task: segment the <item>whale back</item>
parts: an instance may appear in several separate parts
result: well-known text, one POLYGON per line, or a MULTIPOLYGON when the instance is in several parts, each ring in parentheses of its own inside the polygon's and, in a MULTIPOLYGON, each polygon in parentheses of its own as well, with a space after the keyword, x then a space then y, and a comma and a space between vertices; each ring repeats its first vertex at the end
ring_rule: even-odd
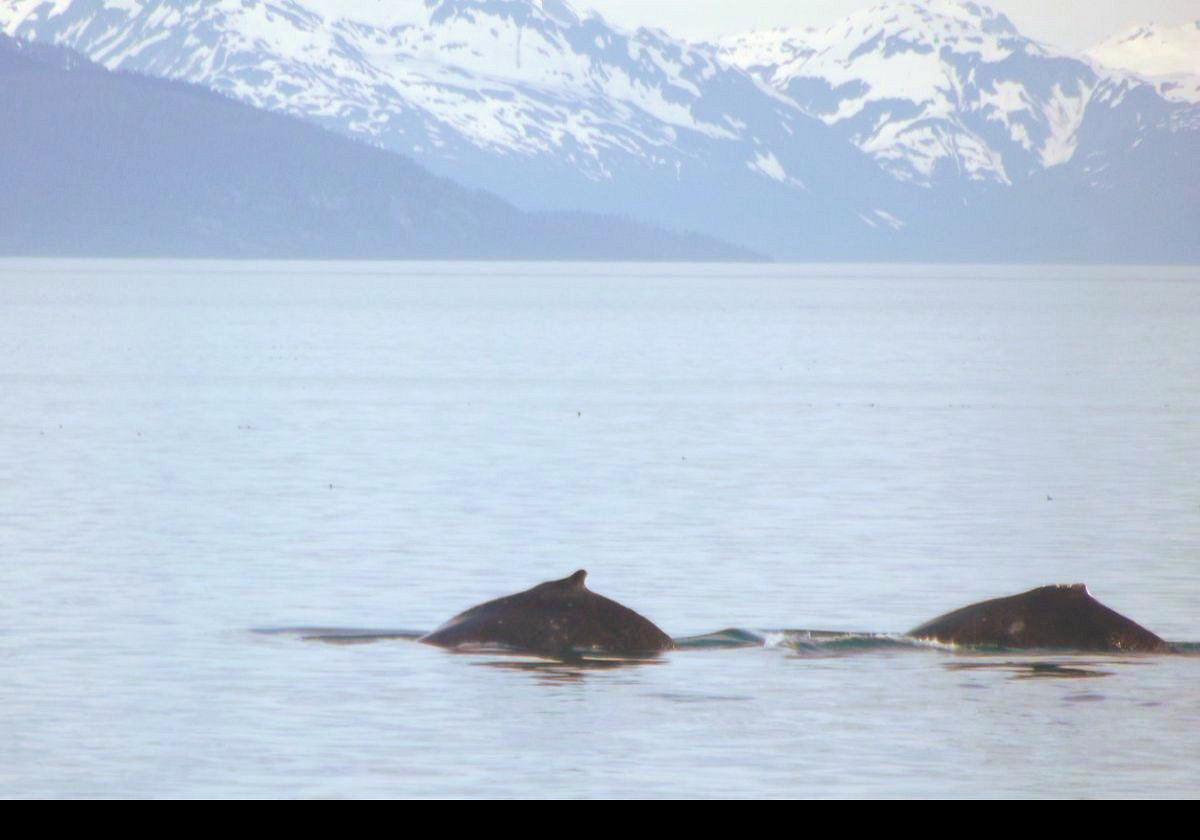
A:
POLYGON ((464 611, 420 639, 424 642, 445 647, 468 645, 501 645, 509 648, 557 656, 591 652, 631 655, 659 652, 674 647, 671 638, 649 620, 619 603, 592 592, 585 585, 586 571, 580 570, 566 578, 543 583, 523 592, 493 600, 464 611))
POLYGON ((1169 652, 1171 648, 1163 639, 1093 598, 1084 584, 1042 586, 1021 594, 994 599, 970 605, 938 617, 909 631, 908 636, 963 646, 1016 648, 1050 648, 1097 652, 1169 652))

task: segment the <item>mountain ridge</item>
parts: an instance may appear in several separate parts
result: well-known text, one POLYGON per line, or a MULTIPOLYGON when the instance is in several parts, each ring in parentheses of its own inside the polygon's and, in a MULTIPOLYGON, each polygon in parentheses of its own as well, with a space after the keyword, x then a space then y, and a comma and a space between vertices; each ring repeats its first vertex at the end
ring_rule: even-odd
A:
POLYGON ((256 109, 201 87, 129 73, 112 73, 61 47, 30 44, 0 35, 0 111, 6 115, 6 130, 0 131, 0 218, 0 252, 6 255, 353 258, 599 259, 758 259, 751 252, 704 237, 647 228, 626 219, 574 213, 526 214, 495 196, 454 184, 393 153, 361 144, 291 117, 256 109))
POLYGON ((1161 86, 1051 49, 1020 34, 1010 20, 981 4, 939 0, 926 4, 890 3, 864 10, 824 30, 791 30, 784 39, 761 37, 751 44, 687 44, 659 30, 623 30, 554 0, 411 0, 389 6, 395 13, 383 24, 327 18, 296 0, 206 3, 129 0, 116 7, 93 0, 2 0, 0 28, 27 38, 73 46, 111 66, 185 79, 267 110, 283 110, 330 129, 410 156, 436 174, 495 193, 528 210, 568 209, 621 214, 656 225, 700 231, 782 259, 1025 259, 1048 253, 1024 243, 1058 238, 1057 260, 1095 259, 1094 241, 1077 231, 1122 218, 1103 257, 1127 261, 1199 259, 1200 245, 1176 234, 1179 219, 1197 221, 1200 187, 1172 184, 1159 202, 1121 169, 1137 161, 1148 182, 1188 180, 1200 155, 1199 106, 1165 97, 1161 86), (1122 217, 1120 202, 1144 212, 1122 217))

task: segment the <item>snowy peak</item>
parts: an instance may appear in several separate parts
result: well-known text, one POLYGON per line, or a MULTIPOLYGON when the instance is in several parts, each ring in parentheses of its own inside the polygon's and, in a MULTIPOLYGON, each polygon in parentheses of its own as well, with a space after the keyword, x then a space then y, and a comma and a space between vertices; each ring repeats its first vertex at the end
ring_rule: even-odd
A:
POLYGON ((1181 74, 1200 75, 1200 19, 1175 26, 1159 26, 1152 23, 1137 27, 1108 39, 1086 51, 1087 55, 1105 66, 1126 70, 1148 76, 1159 76, 1181 74))
POLYGON ((1006 16, 993 8, 984 4, 954 0, 929 0, 922 3, 901 3, 883 4, 856 14, 867 17, 878 16, 892 28, 903 27, 919 33, 925 38, 944 38, 953 40, 963 37, 974 38, 980 35, 999 37, 1009 36, 1022 37, 1016 28, 1006 16))
MULTIPOLYGON (((311 117, 353 116, 355 130, 386 144, 397 113, 415 108, 481 147, 504 146, 521 153, 539 153, 567 138, 592 151, 605 144, 604 134, 589 127, 597 120, 571 118, 565 110, 579 110, 583 101, 605 99, 607 109, 618 103, 658 141, 668 140, 668 128, 684 128, 712 136, 728 136, 728 126, 696 117, 693 106, 704 96, 698 84, 725 71, 710 53, 671 42, 643 29, 631 34, 612 28, 597 16, 583 18, 557 0, 414 0, 393 4, 373 22, 324 15, 296 2, 174 2, 131 0, 126 2, 7 0, 0 7, 7 33, 74 47, 110 69, 126 69, 206 84, 249 103, 311 117), (527 132, 531 122, 555 124, 554 130, 527 132)), ((444 143, 434 130, 423 140, 444 143)))
MULTIPOLYGON (((73 48, 105 66, 199 84, 256 107, 288 113, 416 159, 436 173, 492 191, 530 209, 582 207, 706 231, 725 221, 756 237, 758 227, 730 196, 777 218, 779 206, 815 208, 819 194, 833 194, 836 210, 825 210, 859 231, 861 214, 887 200, 865 196, 883 177, 860 152, 770 88, 721 60, 713 47, 682 42, 657 29, 624 30, 555 0, 410 0, 364 7, 363 0, 217 0, 213 2, 0 0, 0 29, 16 37, 73 48), (830 172, 843 164, 852 175, 835 180, 830 172), (666 197, 645 201, 653 183, 666 197)), ((826 225, 820 234, 835 243, 841 222, 826 225)))
POLYGON ((1161 95, 1170 100, 1183 103, 1200 103, 1200 19, 1172 27, 1149 24, 1137 27, 1108 39, 1085 51, 1088 57, 1104 66, 1137 74, 1153 81, 1161 95))
POLYGON ((957 56, 966 56, 989 62, 1003 61, 1017 51, 1041 52, 1034 42, 1020 36, 1007 18, 985 6, 943 0, 927 4, 889 3, 861 10, 820 32, 812 34, 804 48, 778 66, 771 81, 778 87, 784 87, 791 79, 818 74, 825 77, 858 78, 870 83, 877 91, 873 98, 917 99, 953 82, 946 74, 946 63, 957 56))
POLYGON ((297 2, 164 2, 160 0, 129 0, 125 2, 9 0, 0 4, 4 30, 13 35, 72 46, 110 69, 125 69, 208 85, 250 104, 326 121, 408 153, 461 142, 530 156, 570 146, 594 177, 604 177, 603 150, 631 142, 613 137, 612 126, 617 119, 635 128, 639 143, 669 146, 678 128, 714 138, 732 138, 728 122, 696 116, 703 108, 702 82, 728 72, 709 52, 672 42, 644 29, 631 34, 612 28, 597 16, 582 18, 558 0, 409 0, 391 5, 368 21, 336 16, 336 4, 325 2, 327 15, 297 2))
POLYGON ((927 3, 887 3, 857 12, 822 30, 792 30, 745 34, 720 42, 722 58, 750 72, 794 101, 802 110, 838 130, 900 180, 927 187, 947 180, 1010 185, 1042 170, 1071 161, 1078 144, 1079 131, 1102 77, 1085 59, 1056 53, 1020 33, 1005 15, 977 3, 937 0, 927 3))
POLYGON ((907 46, 923 51, 931 47, 953 46, 960 48, 981 47, 1010 37, 1025 41, 1006 16, 989 7, 980 4, 950 0, 935 0, 925 3, 903 2, 882 4, 857 11, 825 30, 827 41, 834 39, 861 47, 876 40, 891 40, 891 51, 902 51, 907 46))
POLYGON ((725 61, 761 76, 769 77, 779 67, 803 55, 810 56, 816 52, 812 42, 819 37, 821 30, 811 27, 799 28, 780 28, 749 31, 726 37, 717 42, 717 47, 725 61))
POLYGON ((899 2, 882 4, 860 10, 823 29, 810 27, 751 31, 721 39, 718 44, 725 59, 744 68, 754 62, 779 68, 791 64, 793 73, 808 59, 819 56, 825 61, 851 62, 863 54, 878 51, 891 55, 911 51, 926 54, 946 46, 962 50, 995 48, 1009 37, 1027 43, 1006 16, 985 5, 951 0, 935 0, 927 3, 899 2))

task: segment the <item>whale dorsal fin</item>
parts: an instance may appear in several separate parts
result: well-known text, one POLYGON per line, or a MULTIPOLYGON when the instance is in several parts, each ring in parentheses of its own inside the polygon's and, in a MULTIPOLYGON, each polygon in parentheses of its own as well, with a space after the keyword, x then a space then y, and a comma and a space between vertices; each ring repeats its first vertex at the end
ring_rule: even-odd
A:
POLYGON ((561 579, 547 581, 533 588, 528 592, 548 594, 553 593, 560 595, 588 591, 584 582, 587 574, 586 570, 581 569, 569 576, 561 579))

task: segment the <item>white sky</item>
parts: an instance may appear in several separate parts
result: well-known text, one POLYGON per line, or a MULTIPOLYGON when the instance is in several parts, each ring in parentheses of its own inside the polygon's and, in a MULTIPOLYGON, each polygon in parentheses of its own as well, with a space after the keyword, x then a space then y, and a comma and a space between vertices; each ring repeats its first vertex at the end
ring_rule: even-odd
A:
MULTIPOLYGON (((576 10, 595 9, 606 19, 627 28, 642 26, 660 27, 675 35, 691 38, 712 38, 749 29, 789 26, 825 26, 856 10, 878 4, 878 0, 567 0, 576 10)), ((1169 26, 1200 18, 1200 0, 984 0, 984 4, 1005 13, 1023 34, 1075 52, 1085 49, 1111 36, 1148 21, 1169 26)))

